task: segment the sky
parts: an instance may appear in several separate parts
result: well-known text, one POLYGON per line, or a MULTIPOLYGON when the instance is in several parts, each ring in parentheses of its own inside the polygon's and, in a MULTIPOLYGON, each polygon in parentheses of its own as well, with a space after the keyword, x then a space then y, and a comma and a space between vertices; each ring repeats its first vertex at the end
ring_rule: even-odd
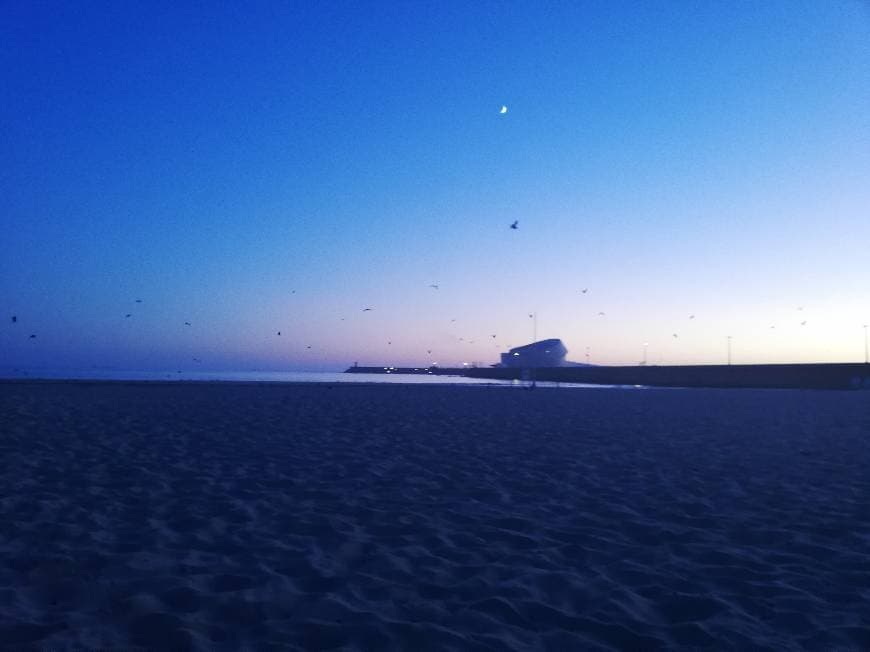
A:
POLYGON ((734 362, 863 361, 864 329, 870 318, 870 4, 863 1, 596 2, 290 3, 121 2, 66 3, 11 0, 0 3, 0 312, 0 367, 41 368, 339 370, 351 364, 493 364, 506 349, 546 337, 561 337, 572 359, 607 364, 655 363, 722 363, 730 334, 734 362))

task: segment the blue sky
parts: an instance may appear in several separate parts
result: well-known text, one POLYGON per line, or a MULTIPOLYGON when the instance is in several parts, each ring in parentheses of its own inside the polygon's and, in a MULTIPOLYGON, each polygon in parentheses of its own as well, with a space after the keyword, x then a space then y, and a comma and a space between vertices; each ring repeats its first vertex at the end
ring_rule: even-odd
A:
POLYGON ((720 362, 730 333, 736 362, 847 361, 863 359, 863 324, 870 323, 870 4, 847 2, 541 3, 253 3, 233 8, 204 3, 4 3, 0 8, 0 306, 0 366, 107 366, 149 369, 188 367, 194 356, 213 369, 338 369, 350 363, 494 362, 499 352, 532 339, 530 311, 539 313, 539 337, 562 337, 575 360, 589 348, 594 362, 634 363, 648 342, 651 362, 720 362))

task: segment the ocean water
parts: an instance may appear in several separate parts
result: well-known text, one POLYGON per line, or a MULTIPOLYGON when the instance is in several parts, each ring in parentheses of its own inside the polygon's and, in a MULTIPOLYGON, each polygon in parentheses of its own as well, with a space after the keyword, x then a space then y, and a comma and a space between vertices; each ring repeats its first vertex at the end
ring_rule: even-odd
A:
MULTIPOLYGON (((0 378, 9 379, 92 380, 163 381, 233 381, 311 383, 382 383, 460 385, 482 385, 512 387, 526 387, 530 383, 521 381, 506 381, 469 378, 458 376, 403 374, 370 374, 334 372, 276 371, 154 371, 91 369, 20 369, 0 368, 0 378)), ((538 381, 537 386, 543 387, 601 388, 610 386, 545 382, 538 381)))

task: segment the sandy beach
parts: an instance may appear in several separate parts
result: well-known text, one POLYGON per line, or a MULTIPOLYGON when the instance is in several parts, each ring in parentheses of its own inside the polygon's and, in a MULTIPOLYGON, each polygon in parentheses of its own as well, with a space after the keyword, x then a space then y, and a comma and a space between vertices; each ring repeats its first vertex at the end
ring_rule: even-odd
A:
POLYGON ((203 383, 2 382, 0 391, 0 649, 445 650, 870 649, 870 394, 859 392, 712 390, 520 389, 500 387, 203 383))

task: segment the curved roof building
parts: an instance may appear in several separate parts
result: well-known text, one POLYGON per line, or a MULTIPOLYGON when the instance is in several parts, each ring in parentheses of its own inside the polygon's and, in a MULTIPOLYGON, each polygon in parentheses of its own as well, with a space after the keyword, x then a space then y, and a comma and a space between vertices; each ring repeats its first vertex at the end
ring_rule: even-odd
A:
POLYGON ((520 368, 554 367, 565 366, 567 350, 560 339, 547 339, 511 349, 506 353, 501 354, 501 366, 505 367, 520 368))

